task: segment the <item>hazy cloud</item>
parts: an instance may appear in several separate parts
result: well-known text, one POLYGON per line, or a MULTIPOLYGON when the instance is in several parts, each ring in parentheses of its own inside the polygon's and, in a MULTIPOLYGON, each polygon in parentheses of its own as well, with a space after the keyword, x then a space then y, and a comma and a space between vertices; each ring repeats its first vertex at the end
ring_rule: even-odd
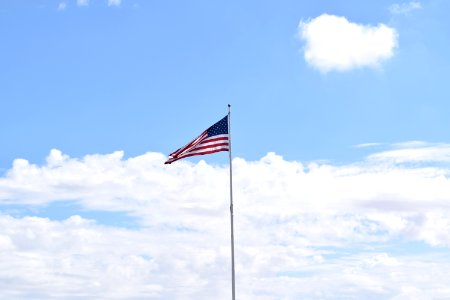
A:
POLYGON ((108 0, 108 6, 120 6, 121 2, 121 0, 108 0))
POLYGON ((364 143, 355 145, 354 147, 359 148, 366 148, 380 146, 383 144, 375 142, 371 142, 369 143, 364 143))
POLYGON ((80 6, 88 6, 89 4, 89 0, 77 0, 77 5, 80 6))
POLYGON ((62 2, 58 4, 58 10, 61 11, 65 10, 67 7, 67 3, 63 2, 62 2))
POLYGON ((380 24, 376 26, 353 23, 347 20, 345 17, 324 14, 306 22, 300 22, 298 29, 298 33, 301 39, 305 42, 304 53, 304 57, 307 63, 323 72, 333 71, 345 71, 362 67, 378 67, 385 60, 390 58, 394 55, 394 51, 398 44, 397 34, 396 30, 384 24, 380 24))
POLYGON ((408 14, 413 11, 416 10, 421 9, 422 7, 421 3, 418 1, 412 1, 408 3, 392 4, 389 8, 390 13, 395 14, 408 14))
POLYGON ((394 149, 381 152, 370 155, 368 158, 385 162, 390 161, 396 164, 412 162, 417 163, 450 163, 450 145, 446 144, 430 144, 418 141, 413 142, 396 144, 394 149))

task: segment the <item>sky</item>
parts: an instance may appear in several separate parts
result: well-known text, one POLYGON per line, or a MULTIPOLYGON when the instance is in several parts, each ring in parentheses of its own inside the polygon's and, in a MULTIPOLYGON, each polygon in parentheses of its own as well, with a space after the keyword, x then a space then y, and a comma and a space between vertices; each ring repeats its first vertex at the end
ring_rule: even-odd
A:
POLYGON ((182 160, 164 166, 168 154, 185 144, 227 114, 227 104, 231 104, 231 124, 235 223, 236 299, 284 300, 307 299, 449 299, 450 253, 450 106, 449 98, 450 2, 445 0, 398 1, 393 0, 243 1, 45 0, 0 1, 0 299, 231 299, 228 156, 225 152, 182 160))

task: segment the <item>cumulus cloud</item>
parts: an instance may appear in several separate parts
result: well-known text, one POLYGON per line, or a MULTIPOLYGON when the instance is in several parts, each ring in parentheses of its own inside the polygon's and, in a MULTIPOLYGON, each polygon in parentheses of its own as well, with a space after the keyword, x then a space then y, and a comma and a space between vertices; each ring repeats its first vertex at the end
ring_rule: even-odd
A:
MULTIPOLYGON (((187 232, 148 228, 137 230, 105 227, 75 215, 63 221, 54 221, 44 218, 31 217, 15 218, 0 214, 0 297, 7 299, 78 299, 82 298, 117 299, 229 299, 229 258, 228 237, 209 235, 199 232, 187 232)), ((450 296, 447 284, 450 267, 448 253, 419 255, 409 254, 404 256, 389 254, 381 250, 364 251, 360 254, 357 249, 315 249, 294 242, 287 245, 263 241, 269 237, 262 229, 253 233, 264 238, 259 243, 249 242, 241 238, 237 247, 237 291, 240 299, 346 299, 350 298, 367 299, 406 299, 407 294, 410 298, 444 299, 450 296)))
POLYGON ((412 2, 404 3, 398 3, 392 4, 389 8, 390 13, 395 14, 401 14, 405 15, 410 13, 415 10, 421 9, 422 7, 421 3, 418 1, 410 1, 412 2))
POLYGON ((395 29, 384 24, 380 24, 376 26, 360 24, 348 21, 345 17, 341 17, 327 14, 323 14, 309 21, 301 21, 298 27, 298 33, 300 38, 305 42, 304 53, 304 57, 307 63, 316 68, 322 72, 328 72, 333 70, 340 71, 347 71, 355 68, 368 67, 377 67, 384 61, 392 57, 398 44, 398 35, 395 29))
MULTIPOLYGON (((165 155, 151 152, 126 159, 121 151, 103 155, 95 154, 75 159, 54 148, 43 165, 32 164, 24 159, 15 159, 12 167, 0 180, 0 248, 0 297, 10 299, 91 298, 143 299, 228 299, 230 292, 228 166, 182 161, 164 166, 165 155), (139 225, 134 229, 107 226, 76 214, 64 220, 54 220, 33 216, 12 216, 6 209, 8 205, 38 207, 58 201, 76 201, 86 211, 121 211, 136 219, 139 225)), ((448 145, 416 142, 396 145, 392 149, 370 155, 366 159, 344 165, 326 163, 289 161, 273 152, 256 161, 234 158, 234 171, 237 290, 241 299, 343 299, 354 298, 363 299, 450 298, 446 280, 450 274, 448 251, 440 251, 450 247, 450 217, 448 200, 450 196, 450 167, 446 159, 450 149, 448 145), (399 151, 404 150, 424 151, 425 155, 399 151), (439 161, 428 151, 438 151, 439 161), (415 244, 422 250, 418 255, 414 250, 415 244), (427 159, 434 159, 431 167, 427 159)))

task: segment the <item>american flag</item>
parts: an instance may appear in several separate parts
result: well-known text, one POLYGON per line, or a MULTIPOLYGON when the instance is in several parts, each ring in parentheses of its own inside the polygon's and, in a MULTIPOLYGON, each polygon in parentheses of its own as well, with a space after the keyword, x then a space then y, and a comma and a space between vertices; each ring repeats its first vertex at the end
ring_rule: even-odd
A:
POLYGON ((186 157, 193 156, 209 154, 218 152, 223 151, 229 151, 229 143, 228 120, 228 116, 226 116, 210 127, 201 134, 187 145, 177 150, 169 155, 169 159, 164 164, 170 164, 175 161, 186 157))

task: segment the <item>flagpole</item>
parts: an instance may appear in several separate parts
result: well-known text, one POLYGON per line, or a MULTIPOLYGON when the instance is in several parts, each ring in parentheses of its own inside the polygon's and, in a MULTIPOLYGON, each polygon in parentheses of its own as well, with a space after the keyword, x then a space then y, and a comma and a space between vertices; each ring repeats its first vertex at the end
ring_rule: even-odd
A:
POLYGON ((231 135, 231 106, 232 105, 228 104, 228 124, 229 146, 229 165, 230 177, 229 175, 230 181, 230 210, 231 232, 231 253, 232 275, 232 300, 235 300, 235 278, 234 255, 234 233, 233 210, 233 200, 232 177, 232 158, 231 135))

